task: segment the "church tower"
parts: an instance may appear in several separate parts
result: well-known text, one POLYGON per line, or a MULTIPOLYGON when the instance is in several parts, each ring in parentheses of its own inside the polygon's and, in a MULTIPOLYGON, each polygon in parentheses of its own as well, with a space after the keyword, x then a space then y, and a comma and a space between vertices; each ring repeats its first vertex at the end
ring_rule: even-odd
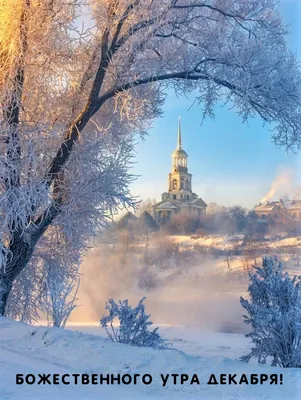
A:
POLYGON ((178 128, 178 135, 177 146, 176 150, 172 154, 172 171, 169 175, 168 180, 168 190, 169 198, 174 199, 181 200, 179 201, 191 200, 193 199, 193 195, 191 183, 192 175, 188 173, 187 162, 188 154, 184 151, 182 147, 181 126, 181 122, 179 117, 178 128))
POLYGON ((181 127, 181 123, 179 118, 178 127, 177 149, 172 154, 172 169, 168 176, 168 191, 162 194, 162 200, 153 206, 153 216, 159 224, 169 218, 174 214, 184 209, 190 212, 196 213, 200 215, 207 211, 206 210, 207 204, 192 191, 192 176, 188 171, 188 165, 187 163, 188 155, 182 147, 181 127))

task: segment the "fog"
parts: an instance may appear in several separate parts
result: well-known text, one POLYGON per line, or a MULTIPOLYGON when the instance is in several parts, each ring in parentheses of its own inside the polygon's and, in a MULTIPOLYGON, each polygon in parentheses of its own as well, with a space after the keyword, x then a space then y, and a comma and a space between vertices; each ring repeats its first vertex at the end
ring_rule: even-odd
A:
POLYGON ((105 245, 90 251, 83 262, 81 270, 81 284, 77 302, 80 306, 72 313, 70 322, 92 322, 99 321, 102 316, 106 314, 105 303, 109 298, 120 299, 129 299, 130 304, 135 306, 142 297, 146 296, 146 312, 151 315, 152 322, 156 324, 166 324, 194 326, 225 332, 246 332, 246 327, 242 318, 243 310, 239 301, 240 295, 246 295, 247 282, 246 277, 238 274, 227 272, 226 263, 220 259, 213 260, 199 254, 191 266, 188 259, 185 266, 173 266, 172 263, 163 269, 155 265, 149 266, 147 278, 156 281, 154 287, 148 289, 139 287, 139 274, 141 274, 141 263, 139 254, 132 252, 114 251, 105 245))

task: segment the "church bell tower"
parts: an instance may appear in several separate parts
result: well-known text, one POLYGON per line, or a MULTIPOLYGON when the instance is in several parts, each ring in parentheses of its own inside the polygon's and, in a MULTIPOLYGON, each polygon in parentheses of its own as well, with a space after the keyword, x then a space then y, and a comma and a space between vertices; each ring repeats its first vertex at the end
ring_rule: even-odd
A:
POLYGON ((176 150, 172 154, 172 170, 169 174, 168 183, 168 193, 170 198, 175 200, 176 199, 182 201, 189 200, 193 200, 193 194, 191 185, 191 181, 192 175, 188 173, 187 162, 188 154, 184 151, 182 147, 181 126, 181 122, 179 117, 178 128, 178 135, 177 146, 176 150))

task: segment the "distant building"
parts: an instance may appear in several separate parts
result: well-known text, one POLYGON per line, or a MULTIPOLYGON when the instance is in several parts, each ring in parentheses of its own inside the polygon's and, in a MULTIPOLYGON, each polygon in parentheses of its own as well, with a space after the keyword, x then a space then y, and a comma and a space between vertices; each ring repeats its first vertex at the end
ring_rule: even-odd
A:
POLYGON ((267 202, 263 204, 259 203, 254 210, 260 218, 267 218, 272 216, 277 217, 282 217, 289 216, 296 220, 301 219, 301 200, 292 200, 284 201, 280 200, 276 201, 267 202))
POLYGON ((172 154, 172 170, 168 177, 168 191, 161 195, 162 199, 163 200, 153 206, 153 214, 157 222, 167 218, 183 209, 184 209, 201 214, 206 211, 207 204, 192 191, 192 175, 188 173, 187 162, 188 154, 182 149, 181 126, 179 119, 178 132, 178 137, 177 148, 172 154))

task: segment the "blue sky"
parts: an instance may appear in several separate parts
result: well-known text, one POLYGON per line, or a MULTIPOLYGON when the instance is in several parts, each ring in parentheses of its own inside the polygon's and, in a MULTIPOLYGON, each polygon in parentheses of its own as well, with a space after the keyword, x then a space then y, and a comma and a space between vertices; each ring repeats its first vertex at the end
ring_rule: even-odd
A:
MULTIPOLYGON (((161 193, 167 191, 167 177, 171 167, 171 153, 176 148, 178 116, 181 116, 182 126, 182 137, 183 147, 189 155, 188 162, 189 171, 193 176, 193 190, 208 203, 213 202, 226 205, 240 204, 246 207, 253 207, 268 192, 273 181, 280 175, 287 177, 277 193, 276 198, 283 194, 291 192, 293 187, 301 183, 301 155, 296 156, 276 148, 272 142, 268 126, 264 128, 260 119, 253 119, 244 124, 234 111, 224 107, 217 107, 215 111, 215 119, 208 119, 201 124, 201 109, 196 105, 188 110, 194 100, 183 97, 177 98, 172 92, 168 97, 164 107, 164 114, 162 118, 156 120, 145 141, 139 142, 136 147, 136 163, 132 172, 140 176, 131 188, 133 194, 143 199, 152 198, 160 199, 161 193)), ((286 23, 290 25, 291 35, 287 37, 288 44, 301 60, 301 25, 299 25, 301 18, 301 0, 280 0, 280 10, 286 23)))

